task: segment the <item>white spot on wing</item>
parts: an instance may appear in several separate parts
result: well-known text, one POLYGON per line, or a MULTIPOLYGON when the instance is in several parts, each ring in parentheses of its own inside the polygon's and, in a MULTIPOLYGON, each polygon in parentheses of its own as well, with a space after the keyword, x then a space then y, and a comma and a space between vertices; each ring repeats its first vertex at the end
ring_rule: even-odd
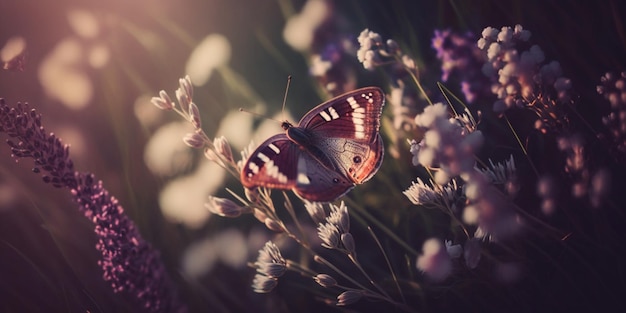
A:
POLYGON ((306 185, 310 184, 310 180, 309 179, 305 173, 298 173, 297 179, 297 183, 302 185, 306 185))
POLYGON ((288 179, 287 178, 280 170, 278 166, 276 166, 272 160, 270 160, 265 164, 265 168, 267 175, 278 180, 281 183, 286 183, 288 179))
POLYGON ((277 154, 281 153, 280 152, 280 149, 275 145, 271 143, 267 146, 277 154))
POLYGON ((364 113, 354 111, 352 114, 353 118, 358 119, 364 119, 366 117, 364 113))
POLYGON ((359 139, 361 139, 365 138, 365 126, 362 124, 356 124, 354 125, 355 129, 355 137, 359 139))
POLYGON ((318 114, 326 121, 331 121, 332 119, 330 115, 325 111, 322 111, 318 114))
POLYGON ((248 177, 252 177, 254 173, 256 175, 258 173, 259 169, 258 165, 254 163, 250 162, 248 166, 251 172, 252 173, 248 173, 248 177))
POLYGON ((262 153, 258 153, 257 156, 260 159, 265 163, 268 163, 266 162, 270 161, 270 158, 269 157, 262 153))
POLYGON ((310 184, 310 180, 306 174, 306 160, 303 158, 299 158, 297 166, 298 175, 297 176, 297 183, 302 185, 306 185, 310 184))
POLYGON ((337 112, 333 107, 329 107, 328 110, 332 118, 333 119, 337 119, 339 118, 339 114, 337 112))
POLYGON ((355 109, 359 108, 359 106, 357 102, 354 98, 355 97, 350 97, 346 99, 352 108, 355 109))

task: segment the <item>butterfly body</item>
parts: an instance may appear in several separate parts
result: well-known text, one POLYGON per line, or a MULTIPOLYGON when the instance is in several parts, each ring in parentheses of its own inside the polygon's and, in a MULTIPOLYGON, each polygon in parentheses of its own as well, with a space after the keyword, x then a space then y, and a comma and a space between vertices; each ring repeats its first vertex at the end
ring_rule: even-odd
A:
POLYGON ((281 189, 292 189, 299 197, 312 201, 332 201, 345 194, 357 184, 361 184, 371 178, 381 165, 384 152, 382 139, 379 134, 380 118, 384 104, 384 94, 379 87, 366 87, 345 94, 324 102, 307 113, 296 126, 288 122, 281 124, 286 133, 276 135, 263 142, 250 156, 242 168, 241 175, 242 184, 249 189, 259 186, 281 189))

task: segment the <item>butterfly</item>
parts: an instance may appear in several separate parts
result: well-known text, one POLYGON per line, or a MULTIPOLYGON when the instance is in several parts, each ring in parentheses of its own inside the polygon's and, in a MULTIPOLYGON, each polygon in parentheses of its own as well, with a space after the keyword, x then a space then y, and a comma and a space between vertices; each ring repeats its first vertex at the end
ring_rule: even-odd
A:
POLYGON ((386 99, 383 92, 379 87, 365 87, 341 95, 322 103, 305 114, 296 126, 287 121, 281 124, 286 133, 271 136, 251 153, 241 169, 241 183, 247 188, 263 187, 279 189, 291 189, 301 198, 311 201, 329 202, 337 199, 359 184, 366 182, 375 174, 381 165, 384 152, 383 142, 379 133, 381 113, 386 99))

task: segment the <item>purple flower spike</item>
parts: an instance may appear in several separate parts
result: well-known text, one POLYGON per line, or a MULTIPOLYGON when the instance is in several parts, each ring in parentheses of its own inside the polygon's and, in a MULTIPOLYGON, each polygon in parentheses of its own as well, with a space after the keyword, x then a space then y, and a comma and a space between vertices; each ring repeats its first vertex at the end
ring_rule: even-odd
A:
POLYGON ((23 158, 34 158, 34 173, 41 173, 44 181, 58 188, 69 188, 74 200, 87 218, 94 223, 98 242, 95 247, 102 253, 102 258, 98 263, 104 270, 103 278, 110 283, 115 292, 124 292, 134 298, 144 312, 187 312, 187 307, 179 302, 177 292, 167 274, 158 251, 142 238, 135 224, 124 213, 124 209, 118 202, 103 186, 102 182, 96 180, 93 174, 75 172, 69 154, 69 146, 62 144, 60 139, 51 134, 47 134, 41 123, 41 115, 27 105, 18 103, 16 108, 10 107, 0 98, 0 132, 4 132, 18 142, 7 140, 16 161, 23 158))

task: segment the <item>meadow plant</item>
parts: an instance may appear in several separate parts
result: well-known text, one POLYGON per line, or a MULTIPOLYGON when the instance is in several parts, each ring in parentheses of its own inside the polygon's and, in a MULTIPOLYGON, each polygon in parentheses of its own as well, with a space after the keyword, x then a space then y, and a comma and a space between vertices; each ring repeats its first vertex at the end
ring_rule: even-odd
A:
POLYGON ((159 252, 143 239, 133 221, 124 213, 124 209, 118 202, 104 187, 102 181, 98 181, 92 173, 75 172, 68 145, 63 145, 60 139, 53 134, 45 131, 40 114, 26 104, 19 103, 14 107, 9 106, 4 100, 0 98, 0 131, 5 133, 12 139, 6 140, 16 161, 31 157, 34 161, 33 172, 41 174, 43 181, 57 188, 68 189, 81 212, 94 224, 94 231, 98 240, 96 247, 102 258, 98 262, 103 272, 102 276, 116 293, 123 293, 137 304, 137 309, 144 312, 187 312, 186 306, 180 302, 176 288, 171 281, 164 265, 161 261, 159 252))
MULTIPOLYGON (((392 40, 385 40, 375 32, 365 29, 358 37, 359 49, 354 54, 366 70, 383 69, 390 79, 390 102, 394 103, 394 138, 416 133, 420 138, 404 138, 413 165, 424 169, 429 177, 418 177, 403 193, 417 209, 436 208, 449 218, 450 230, 443 238, 432 237, 424 240, 420 252, 409 248, 406 253, 412 253, 416 269, 423 274, 427 284, 442 284, 460 270, 458 259, 463 256, 464 268, 469 271, 478 268, 485 250, 492 245, 506 245, 519 239, 519 231, 531 224, 538 228, 549 227, 537 217, 521 208, 516 200, 522 187, 516 165, 518 161, 511 155, 501 162, 484 163, 477 158, 487 136, 480 129, 480 119, 462 102, 463 107, 460 111, 451 103, 433 103, 419 80, 420 74, 414 60, 392 40), (422 96, 413 98, 413 104, 424 102, 422 112, 404 109, 404 91, 412 81, 422 96)), ((358 238, 350 232, 350 214, 343 200, 339 205, 303 201, 302 205, 312 220, 304 222, 286 193, 283 208, 276 208, 270 188, 245 189, 243 196, 230 191, 237 201, 210 196, 205 207, 215 214, 232 218, 250 213, 270 230, 287 236, 299 244, 316 263, 311 264, 283 257, 280 249, 272 240, 266 243, 251 266, 257 270, 251 286, 256 293, 270 293, 290 270, 309 277, 321 287, 341 292, 333 300, 326 295, 323 302, 343 306, 367 300, 382 300, 406 311, 414 311, 415 300, 405 298, 405 293, 414 294, 418 281, 413 281, 414 287, 403 290, 407 282, 397 277, 386 251, 370 228, 370 232, 388 266, 387 286, 391 281, 395 288, 385 287, 375 280, 359 260, 358 238), (316 225, 321 247, 347 257, 349 264, 331 260, 310 243, 304 224, 312 222, 316 225), (290 215, 290 223, 283 218, 282 209, 290 215)), ((490 91, 497 97, 492 109, 500 116, 511 109, 530 109, 537 117, 534 127, 543 133, 553 130, 560 134, 558 148, 565 154, 564 169, 573 182, 573 196, 580 197, 586 195, 591 179, 589 168, 585 165, 584 142, 564 132, 569 126, 565 108, 572 101, 570 80, 562 76, 562 70, 557 62, 546 63, 542 50, 536 45, 529 45, 530 32, 518 26, 499 29, 487 27, 475 45, 470 33, 461 36, 445 31, 436 31, 432 44, 441 60, 444 82, 452 75, 460 75, 462 91, 468 104, 492 99, 485 87, 490 80, 490 91)), ((227 140, 222 137, 211 140, 202 130, 197 106, 193 103, 191 82, 188 77, 181 80, 176 95, 179 105, 175 104, 163 90, 152 101, 159 109, 176 111, 194 126, 195 131, 182 138, 189 147, 205 149, 205 156, 230 171, 236 177, 253 148, 253 143, 241 152, 241 160, 235 161, 227 140)), ((546 175, 539 181, 537 189, 541 211, 549 215, 556 211, 558 195, 550 176, 546 175)), ((592 203, 597 207, 608 194, 608 172, 600 171, 594 177, 592 203)), ((496 270, 502 281, 514 281, 519 278, 519 262, 495 262, 496 270)), ((393 157, 400 158, 397 150, 393 157)), ((600 93, 607 89, 598 87, 600 93)))
MULTIPOLYGON (((243 237, 238 231, 235 241, 253 246, 252 239, 263 240, 252 249, 255 255, 244 270, 248 289, 267 297, 296 285, 299 298, 309 296, 323 305, 365 311, 397 310, 403 312, 481 310, 473 305, 479 301, 495 311, 513 311, 520 302, 514 286, 528 284, 524 274, 539 269, 533 278, 538 280, 565 259, 577 259, 592 274, 605 271, 586 262, 586 249, 599 246, 604 237, 585 232, 585 216, 611 224, 607 208, 614 208, 618 217, 623 217, 622 208, 616 205, 613 168, 622 171, 626 146, 626 74, 604 74, 596 92, 609 102, 609 112, 599 121, 605 128, 604 136, 589 135, 590 127, 575 110, 576 100, 573 84, 557 61, 547 62, 543 50, 531 42, 531 33, 520 25, 484 29, 479 38, 470 32, 459 34, 449 30, 435 30, 431 44, 441 65, 439 90, 430 90, 423 81, 432 76, 402 41, 387 39, 369 28, 354 34, 329 0, 308 0, 301 11, 288 17, 282 38, 292 48, 305 56, 310 74, 328 95, 337 95, 356 88, 359 71, 384 77, 390 110, 383 117, 381 132, 390 156, 371 183, 388 189, 362 187, 335 202, 313 202, 265 187, 246 188, 236 183, 222 194, 206 195, 205 211, 222 218, 248 220, 272 235, 243 237), (529 148, 535 139, 559 154, 537 166, 529 148), (602 164, 592 152, 599 137, 613 154, 615 163, 602 164), (531 112, 532 119, 518 118, 518 112, 531 112), (543 257, 539 265, 533 264, 532 254, 543 257), (510 297, 502 303, 496 298, 508 292, 510 297), (445 85, 457 81, 459 86, 445 85), (459 300, 451 305, 447 299, 459 300)), ((42 175, 44 182, 68 191, 82 213, 94 224, 103 278, 115 293, 126 294, 142 312, 187 312, 158 252, 147 242, 117 200, 92 173, 76 172, 67 147, 53 134, 46 133, 39 113, 20 102, 13 108, 0 99, 0 130, 11 138, 7 141, 14 159, 34 158, 34 172, 42 175)), ((213 121, 203 121, 205 105, 198 103, 192 82, 204 85, 212 76, 201 70, 179 79, 173 96, 162 90, 150 102, 162 112, 174 112, 186 121, 187 133, 180 138, 187 147, 201 151, 200 156, 225 170, 235 182, 256 146, 253 141, 240 150, 226 136, 206 134, 213 121)), ((198 286, 208 270, 194 262, 192 253, 214 249, 226 253, 232 246, 207 239, 208 244, 196 243, 183 258, 183 273, 191 285, 198 286)), ((219 46, 219 60, 205 65, 211 70, 223 71, 230 58, 230 43, 219 34, 205 38, 205 48, 219 46)), ((234 290, 235 298, 258 299, 234 290)), ((521 308, 539 308, 542 303, 531 303, 521 308)), ((202 62, 202 48, 193 58, 202 62)), ((565 274, 566 285, 577 280, 565 274)), ((205 263, 216 263, 216 255, 205 263)), ((602 229, 593 229, 604 236, 602 229)))

